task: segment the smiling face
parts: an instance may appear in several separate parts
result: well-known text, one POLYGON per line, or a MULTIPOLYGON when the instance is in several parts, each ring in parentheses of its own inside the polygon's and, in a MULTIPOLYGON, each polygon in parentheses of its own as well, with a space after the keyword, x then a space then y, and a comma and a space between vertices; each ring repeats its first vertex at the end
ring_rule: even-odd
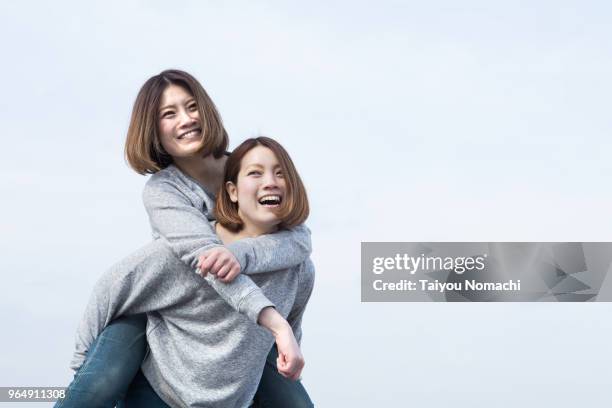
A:
POLYGON ((266 147, 258 145, 246 153, 242 158, 236 184, 230 181, 226 182, 226 189, 231 201, 238 204, 238 215, 243 221, 245 230, 261 234, 274 231, 281 220, 277 213, 281 203, 286 193, 286 182, 278 159, 272 150, 266 147))
POLYGON ((165 151, 176 160, 178 159, 191 157, 201 150, 203 146, 202 135, 202 127, 197 104, 195 98, 185 88, 171 83, 163 92, 160 104, 159 113, 158 126, 160 142, 165 151))

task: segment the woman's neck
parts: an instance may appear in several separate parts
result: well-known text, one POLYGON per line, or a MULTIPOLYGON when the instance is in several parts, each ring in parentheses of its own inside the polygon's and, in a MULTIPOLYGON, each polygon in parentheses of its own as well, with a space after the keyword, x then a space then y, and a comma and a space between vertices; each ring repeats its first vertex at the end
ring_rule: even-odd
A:
POLYGON ((201 157, 174 158, 174 164, 183 172, 198 182, 202 186, 211 193, 216 194, 222 183, 224 166, 227 159, 228 158, 224 155, 219 158, 214 158, 213 155, 209 155, 203 158, 201 157))

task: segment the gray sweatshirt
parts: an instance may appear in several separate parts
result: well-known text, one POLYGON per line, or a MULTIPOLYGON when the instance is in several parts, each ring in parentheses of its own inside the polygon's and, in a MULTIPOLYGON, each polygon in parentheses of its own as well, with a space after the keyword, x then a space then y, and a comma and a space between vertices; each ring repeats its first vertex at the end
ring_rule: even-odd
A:
POLYGON ((141 367, 157 393, 171 406, 241 407, 247 405, 256 389, 267 353, 273 340, 270 334, 254 324, 261 309, 272 304, 289 320, 299 339, 301 315, 312 289, 314 270, 310 261, 306 259, 310 251, 310 235, 306 227, 236 242, 228 246, 240 262, 243 273, 253 273, 253 280, 241 273, 231 284, 224 284, 209 276, 206 281, 192 272, 198 256, 204 250, 221 244, 210 222, 213 201, 197 183, 172 166, 151 176, 143 195, 156 240, 115 265, 97 283, 77 333, 77 345, 71 368, 79 369, 90 345, 109 322, 120 315, 148 312, 147 340, 152 351, 141 367))

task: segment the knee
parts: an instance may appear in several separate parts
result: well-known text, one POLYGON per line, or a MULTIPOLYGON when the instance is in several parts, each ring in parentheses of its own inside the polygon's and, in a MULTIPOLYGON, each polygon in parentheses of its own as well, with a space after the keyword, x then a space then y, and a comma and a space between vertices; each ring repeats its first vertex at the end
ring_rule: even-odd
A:
POLYGON ((67 389, 65 398, 58 401, 54 408, 76 408, 80 407, 99 408, 114 406, 116 402, 122 398, 122 393, 124 390, 117 377, 118 372, 115 370, 106 370, 102 372, 91 372, 81 370, 77 374, 74 380, 67 389))
POLYGON ((118 361, 108 361, 102 369, 80 373, 81 379, 78 386, 71 390, 75 395, 69 397, 78 399, 79 405, 84 407, 113 406, 119 400, 123 398, 134 375, 133 368, 118 361))
POLYGON ((108 327, 104 330, 103 334, 108 340, 123 344, 132 347, 146 347, 146 315, 132 315, 118 318, 110 323, 108 327))

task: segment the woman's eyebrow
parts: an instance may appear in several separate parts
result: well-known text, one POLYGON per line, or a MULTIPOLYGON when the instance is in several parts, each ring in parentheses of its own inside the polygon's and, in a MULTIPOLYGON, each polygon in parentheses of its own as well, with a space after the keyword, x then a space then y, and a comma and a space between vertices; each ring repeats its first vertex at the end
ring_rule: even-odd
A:
MULTIPOLYGON (((160 108, 159 110, 160 112, 164 110, 164 109, 173 108, 175 107, 175 104, 169 104, 165 106, 160 108)), ((183 102, 184 105, 192 104, 190 103, 195 102, 195 98, 192 97, 183 102)))
POLYGON ((168 105, 167 105, 163 107, 162 106, 159 110, 160 112, 164 110, 169 108, 173 108, 174 106, 174 104, 170 104, 168 105))

